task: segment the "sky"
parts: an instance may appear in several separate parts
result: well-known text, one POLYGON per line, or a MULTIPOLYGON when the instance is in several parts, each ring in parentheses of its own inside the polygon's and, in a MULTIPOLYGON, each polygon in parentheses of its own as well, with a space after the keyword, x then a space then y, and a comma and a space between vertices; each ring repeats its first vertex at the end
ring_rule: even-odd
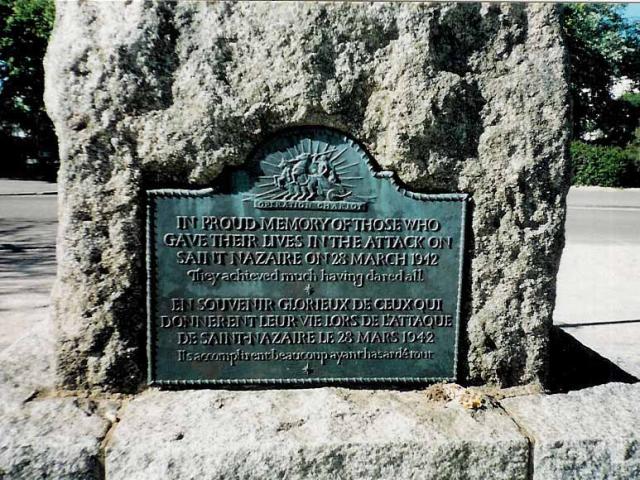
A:
POLYGON ((640 3, 628 3, 624 13, 627 18, 635 20, 640 20, 640 3))

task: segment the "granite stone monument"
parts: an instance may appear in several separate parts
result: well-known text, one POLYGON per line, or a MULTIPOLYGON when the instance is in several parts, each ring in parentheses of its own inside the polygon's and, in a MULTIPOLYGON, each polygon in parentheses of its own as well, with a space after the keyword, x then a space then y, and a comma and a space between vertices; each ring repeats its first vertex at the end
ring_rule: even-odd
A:
MULTIPOLYGON (((455 379, 462 383, 508 386, 544 382, 547 370, 556 274, 564 241, 565 198, 569 185, 567 153, 569 134, 567 59, 555 4, 508 4, 164 2, 141 3, 58 2, 55 25, 46 60, 46 104, 60 140, 58 272, 54 295, 58 383, 65 388, 132 392, 149 380, 274 379, 374 379, 378 378, 455 379), (237 343, 297 341, 285 348, 288 356, 300 351, 300 342, 319 342, 321 329, 325 339, 350 334, 389 353, 395 334, 415 346, 421 360, 353 362, 344 373, 311 358, 288 358, 284 363, 242 364, 245 373, 193 361, 209 331, 207 352, 231 352, 237 343), (342 240, 323 240, 317 231, 297 232, 291 222, 276 233, 259 222, 275 219, 350 219, 352 231, 338 235, 342 240), (405 232, 354 232, 360 221, 423 220, 420 236, 405 232), (410 329, 359 324, 384 317, 400 298, 415 318, 410 329), (237 315, 239 299, 293 299, 262 316, 237 315), (361 242, 382 242, 368 252, 401 254, 408 264, 368 265, 361 242), (307 264, 343 252, 361 255, 357 268, 307 264), (309 303, 339 299, 364 302, 391 299, 368 308, 351 305, 341 318, 336 301, 309 309, 309 303), (315 333, 293 325, 304 317, 290 309, 303 299, 307 316, 323 327, 315 333), (251 286, 230 276, 243 274, 290 275, 251 286), (356 166, 336 156, 347 142, 361 157, 356 166), (348 275, 332 282, 331 293, 317 275, 348 275), (373 269, 384 281, 353 282, 373 269), (297 262, 296 253, 313 253, 294 268, 272 262, 297 262), (257 265, 268 248, 275 241, 268 267, 257 265), (226 234, 220 218, 227 216, 238 222, 226 234), (290 131, 306 132, 289 144, 282 144, 290 131), (441 251, 442 270, 426 265, 441 251), (223 249, 239 265, 220 263, 223 249), (228 275, 220 287, 212 284, 221 274, 228 275), (437 358, 445 358, 448 365, 435 369, 437 358), (261 231, 247 230, 250 222, 258 222, 261 231), (193 310, 200 306, 208 310, 206 318, 193 310), (234 322, 244 322, 241 337, 234 322)), ((328 341, 318 354, 343 351, 328 341)))

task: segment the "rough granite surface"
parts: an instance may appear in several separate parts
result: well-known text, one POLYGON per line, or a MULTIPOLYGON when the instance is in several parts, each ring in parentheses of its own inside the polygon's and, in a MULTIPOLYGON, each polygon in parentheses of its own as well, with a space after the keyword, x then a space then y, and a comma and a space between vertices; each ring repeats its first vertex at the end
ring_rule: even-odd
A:
POLYGON ((55 345, 52 322, 50 316, 46 319, 38 323, 27 333, 16 341, 9 347, 0 352, 0 416, 21 408, 27 402, 45 390, 51 390, 55 388, 54 362, 55 345))
POLYGON ((54 346, 51 321, 45 319, 11 346, 0 353, 0 480, 29 480, 38 479, 61 480, 102 480, 100 462, 101 443, 112 422, 107 419, 116 406, 111 402, 99 403, 93 400, 80 398, 47 396, 55 386, 55 378, 53 368, 54 346))
POLYGON ((528 444, 515 425, 499 408, 477 411, 466 410, 456 403, 431 403, 422 392, 397 392, 324 388, 320 389, 240 392, 224 391, 145 392, 128 404, 106 450, 105 461, 106 476, 109 480, 178 479, 399 479, 525 479, 527 474, 528 444))
POLYGON ((100 445, 111 423, 97 414, 97 404, 93 401, 74 398, 46 398, 33 400, 13 411, 0 414, 0 478, 8 480, 30 480, 37 479, 66 480, 100 480, 100 445))
POLYGON ((596 480, 634 480, 640 478, 640 384, 617 384, 613 383, 568 393, 548 396, 536 395, 501 400, 502 407, 522 428, 533 442, 532 460, 534 473, 533 480, 585 479, 596 480))
POLYGON ((212 185, 224 166, 241 164, 258 143, 285 126, 313 124, 338 128, 363 142, 382 167, 396 171, 409 187, 426 192, 468 192, 473 196, 462 353, 463 381, 509 386, 545 380, 549 344, 548 335, 555 298, 555 279, 562 247, 568 174, 566 149, 569 136, 566 60, 556 6, 543 4, 297 3, 121 2, 57 2, 56 21, 46 60, 46 105, 60 139, 59 207, 58 274, 54 295, 59 383, 65 387, 133 391, 142 380, 144 368, 144 192, 147 188, 212 185))

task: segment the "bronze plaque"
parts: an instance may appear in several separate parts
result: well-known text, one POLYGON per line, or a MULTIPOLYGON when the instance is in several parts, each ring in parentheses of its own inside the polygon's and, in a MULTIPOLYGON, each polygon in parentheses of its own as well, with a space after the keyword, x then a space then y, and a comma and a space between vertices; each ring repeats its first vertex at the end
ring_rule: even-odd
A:
POLYGON ((352 139, 331 129, 310 128, 286 131, 265 143, 242 170, 233 171, 214 188, 203 190, 152 190, 148 192, 148 334, 149 384, 169 386, 251 384, 269 385, 399 383, 455 380, 456 373, 467 194, 420 194, 404 189, 390 172, 378 171, 363 148, 352 139))

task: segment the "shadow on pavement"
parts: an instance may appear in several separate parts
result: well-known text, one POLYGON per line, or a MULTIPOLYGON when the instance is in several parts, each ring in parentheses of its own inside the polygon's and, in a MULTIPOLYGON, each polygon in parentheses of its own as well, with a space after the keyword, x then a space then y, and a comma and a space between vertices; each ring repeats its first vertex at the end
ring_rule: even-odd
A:
POLYGON ((634 383, 639 381, 639 379, 623 370, 615 364, 579 342, 572 336, 556 326, 551 329, 551 351, 549 383, 549 390, 554 393, 561 393, 590 387, 611 382, 634 383))
MULTIPOLYGON (((0 294, 4 296, 9 295, 16 294, 24 296, 29 295, 49 295, 56 272, 56 252, 54 247, 44 247, 35 249, 15 250, 8 248, 0 244, 0 294)), ((3 305, 8 297, 4 297, 4 301, 0 301, 0 310, 4 310, 3 305)))
POLYGON ((557 327, 566 328, 573 328, 585 326, 615 325, 624 324, 640 323, 640 319, 633 319, 631 320, 622 320, 606 321, 602 321, 579 323, 559 323, 553 324, 557 327))
POLYGON ((0 244, 5 246, 14 245, 14 247, 19 248, 26 246, 31 248, 44 246, 49 247, 55 247, 56 241, 57 220, 35 220, 31 221, 25 220, 17 221, 0 219, 0 244))
POLYGON ((0 352, 11 345, 47 317, 50 303, 50 295, 56 271, 55 222, 35 222, 23 221, 17 226, 10 226, 0 221, 0 352))
POLYGON ((31 313, 39 307, 48 306, 49 302, 49 297, 56 271, 56 259, 55 236, 50 233, 55 230, 56 221, 23 221, 17 225, 6 222, 0 221, 0 312, 4 312, 0 316, 0 335, 7 327, 7 322, 13 323, 31 313))

